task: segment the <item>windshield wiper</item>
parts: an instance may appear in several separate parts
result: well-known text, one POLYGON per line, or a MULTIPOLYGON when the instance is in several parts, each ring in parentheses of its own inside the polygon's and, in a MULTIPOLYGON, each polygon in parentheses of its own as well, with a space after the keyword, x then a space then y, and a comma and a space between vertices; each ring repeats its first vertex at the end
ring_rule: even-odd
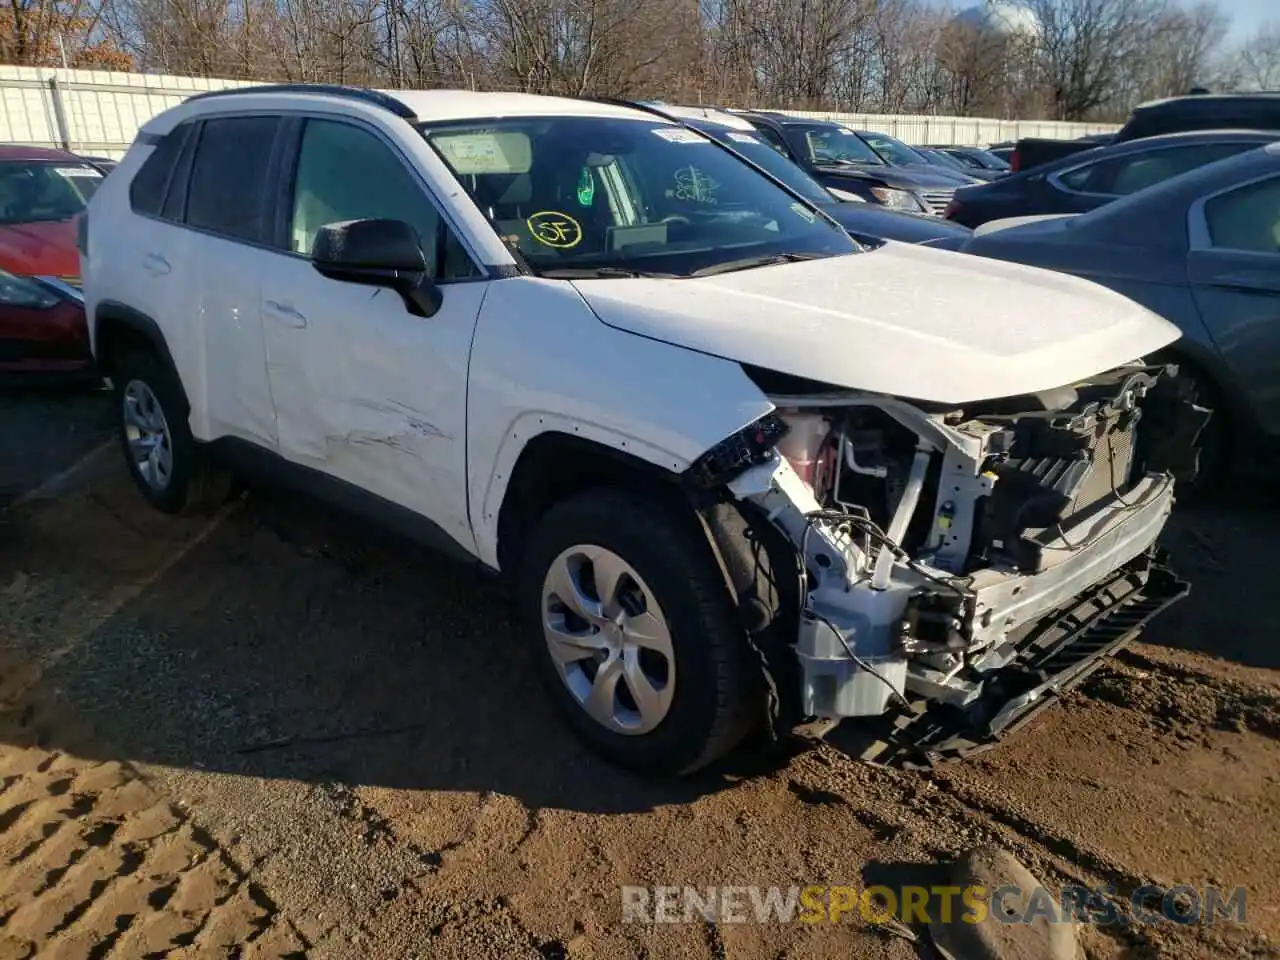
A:
POLYGON ((727 261, 702 268, 688 275, 692 278, 703 277, 764 266, 826 258, 826 254, 788 253, 764 255, 727 261))
POLYGON ((559 268, 547 269, 538 271, 538 275, 545 278, 566 279, 572 279, 655 278, 674 279, 676 274, 631 269, 611 266, 599 267, 559 268))

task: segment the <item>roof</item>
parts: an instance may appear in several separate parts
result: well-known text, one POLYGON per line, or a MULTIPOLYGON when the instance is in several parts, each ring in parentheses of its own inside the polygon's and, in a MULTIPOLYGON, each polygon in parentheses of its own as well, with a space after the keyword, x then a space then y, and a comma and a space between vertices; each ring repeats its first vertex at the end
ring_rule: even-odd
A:
POLYGON ((69 162, 82 162, 82 158, 72 153, 56 149, 33 146, 9 144, 0 144, 0 160, 47 160, 69 162))
POLYGON ((611 101, 505 92, 482 92, 450 89, 412 90, 374 89, 340 85, 291 83, 287 84, 261 84, 203 92, 187 98, 183 104, 212 100, 221 103, 240 99, 267 96, 345 100, 390 110, 406 119, 427 122, 525 116, 608 116, 640 119, 652 118, 652 114, 611 101))
POLYGON ((1256 140, 1261 144, 1280 139, 1280 132, 1250 129, 1224 128, 1220 129, 1182 131, 1156 135, 1104 145, 1118 150, 1122 147, 1134 149, 1148 149, 1154 145, 1169 144, 1177 144, 1183 142, 1213 141, 1224 138, 1256 140))
POLYGON ((654 104, 654 108, 659 110, 673 117, 684 119, 698 119, 713 123, 736 130, 751 131, 755 129, 748 121, 739 116, 719 109, 697 106, 690 106, 666 104, 654 104))
POLYGON ((1189 104, 1204 105, 1204 109, 1209 109, 1212 104, 1220 104, 1225 101, 1254 100, 1273 100, 1280 99, 1280 93, 1269 91, 1264 92, 1247 92, 1183 95, 1158 99, 1141 103, 1134 108, 1135 111, 1144 111, 1155 108, 1161 108, 1177 104, 1189 104))
POLYGON ((654 120, 658 118, 639 110, 590 100, 521 93, 483 92, 459 90, 382 90, 387 94, 404 103, 424 122, 515 116, 596 116, 654 120))

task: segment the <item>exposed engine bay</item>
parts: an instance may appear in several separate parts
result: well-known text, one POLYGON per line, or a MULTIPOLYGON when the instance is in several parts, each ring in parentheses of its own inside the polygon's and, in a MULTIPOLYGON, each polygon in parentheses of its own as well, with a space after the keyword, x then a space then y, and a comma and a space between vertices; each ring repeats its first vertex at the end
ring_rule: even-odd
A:
POLYGON ((736 498, 756 503, 796 546, 804 585, 795 654, 802 668, 801 713, 816 718, 872 717, 897 709, 919 713, 922 704, 945 704, 995 730, 1080 675, 1119 645, 1098 643, 1141 608, 1144 622, 1187 589, 1159 564, 1155 543, 1172 508, 1175 479, 1194 476, 1197 437, 1211 413, 1186 397, 1175 367, 1133 364, 1051 392, 947 408, 829 388, 752 369, 776 410, 705 456, 693 478, 702 485, 726 484, 736 498), (1045 629, 1069 616, 1082 624, 1068 644, 1044 649, 1045 629), (1083 621, 1078 606, 1119 579, 1131 586, 1111 600, 1093 600, 1083 621), (1152 607, 1156 583, 1168 598, 1152 607))

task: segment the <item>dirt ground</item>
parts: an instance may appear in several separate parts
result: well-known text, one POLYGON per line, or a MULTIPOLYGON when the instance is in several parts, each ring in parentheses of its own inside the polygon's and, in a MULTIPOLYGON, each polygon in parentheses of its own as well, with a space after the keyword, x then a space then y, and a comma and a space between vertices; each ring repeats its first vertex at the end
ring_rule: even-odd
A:
POLYGON ((1129 925, 1082 932, 1089 958, 1280 957, 1280 635, 1268 605, 1280 508, 1267 494, 1237 487, 1228 505, 1180 510, 1168 538, 1179 571, 1194 582, 1192 595, 1155 623, 1143 639, 995 752, 924 774, 861 765, 827 746, 779 758, 745 752, 721 768, 679 785, 646 783, 583 754, 540 693, 506 611, 472 574, 410 547, 387 541, 290 497, 252 493, 211 519, 175 520, 149 512, 130 485, 115 446, 102 446, 107 418, 102 396, 10 392, 0 400, 0 688, 0 958, 145 956, 538 958, 906 958, 935 956, 931 948, 866 924, 622 924, 621 884, 719 886, 928 882, 940 862, 987 841, 1006 848, 1050 884, 1108 885, 1122 901, 1143 884, 1246 887, 1247 923, 1129 925))

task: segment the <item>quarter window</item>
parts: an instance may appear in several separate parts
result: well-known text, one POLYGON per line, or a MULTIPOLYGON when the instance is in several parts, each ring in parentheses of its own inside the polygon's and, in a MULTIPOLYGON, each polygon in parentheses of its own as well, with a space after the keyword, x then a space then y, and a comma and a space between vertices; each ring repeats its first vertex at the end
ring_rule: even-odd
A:
POLYGON ((194 128, 194 123, 185 123, 174 128, 157 143, 148 157, 142 164, 130 185, 129 193, 131 208, 136 213, 153 216, 161 214, 173 170, 188 136, 194 128))
POLYGON ((323 225, 357 219, 393 219, 409 223, 416 231, 431 275, 438 279, 455 279, 476 274, 472 263, 445 224, 426 190, 389 146, 372 133, 347 123, 323 120, 308 120, 304 129, 295 182, 290 238, 292 252, 309 256, 317 232, 323 225))
POLYGON ((1210 240, 1214 247, 1235 250, 1276 254, 1280 252, 1280 178, 1274 178, 1246 186, 1211 199, 1204 206, 1210 240))
POLYGON ((267 193, 268 168, 278 122, 274 117, 238 117, 208 120, 203 124, 191 174, 188 194, 186 223, 231 238, 255 243, 264 241, 264 210, 267 193))

